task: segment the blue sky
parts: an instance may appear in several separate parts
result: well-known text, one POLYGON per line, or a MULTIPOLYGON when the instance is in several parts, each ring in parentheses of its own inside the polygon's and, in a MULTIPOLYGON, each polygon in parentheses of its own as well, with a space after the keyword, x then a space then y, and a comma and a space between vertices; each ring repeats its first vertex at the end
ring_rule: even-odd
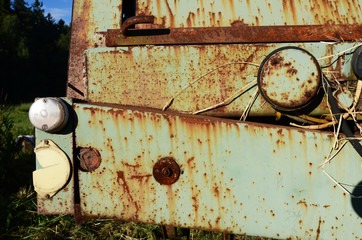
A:
MULTIPOLYGON (((72 4, 73 0, 40 0, 40 2, 43 2, 43 10, 44 8, 46 14, 50 13, 55 20, 58 21, 62 18, 64 20, 66 24, 70 25, 71 20, 72 4)), ((34 1, 35 0, 25 0, 29 5, 30 6, 34 1)))

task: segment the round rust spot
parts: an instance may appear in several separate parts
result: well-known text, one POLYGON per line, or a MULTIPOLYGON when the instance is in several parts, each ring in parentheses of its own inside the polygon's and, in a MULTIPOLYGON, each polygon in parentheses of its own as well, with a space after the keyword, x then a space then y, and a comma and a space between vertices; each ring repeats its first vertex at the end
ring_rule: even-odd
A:
POLYGON ((87 148, 81 148, 79 152, 79 156, 80 166, 81 170, 88 172, 91 172, 95 170, 99 167, 101 162, 101 158, 100 154, 96 149, 89 147, 87 148))
POLYGON ((179 166, 173 157, 165 157, 160 159, 156 162, 156 163, 153 168, 153 175, 157 182, 158 182, 163 185, 170 185, 177 181, 179 177, 180 173, 180 168, 179 166))

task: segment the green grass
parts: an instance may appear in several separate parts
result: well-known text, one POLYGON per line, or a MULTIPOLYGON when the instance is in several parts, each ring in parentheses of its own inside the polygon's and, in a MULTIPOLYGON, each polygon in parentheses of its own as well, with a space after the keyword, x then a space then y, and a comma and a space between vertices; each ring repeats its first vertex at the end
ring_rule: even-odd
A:
MULTIPOLYGON (((33 133, 33 128, 28 119, 28 111, 31 103, 25 103, 17 106, 0 106, 0 182, 0 239, 121 239, 130 240, 163 239, 162 228, 157 225, 126 222, 115 220, 96 219, 88 222, 80 226, 75 224, 74 217, 70 215, 37 215, 36 194, 33 189, 31 181, 31 174, 35 167, 35 158, 33 152, 24 152, 21 147, 14 146, 13 142, 18 135, 25 135, 33 133)), ((191 229, 189 239, 194 240, 217 240, 222 239, 222 234, 207 231, 191 229)), ((242 236, 238 235, 233 239, 238 240, 261 240, 266 238, 242 236)), ((177 238, 187 240, 186 236, 177 238)), ((181 229, 178 229, 178 234, 181 235, 181 229)))
POLYGON ((12 118, 14 126, 13 127, 13 132, 15 136, 22 135, 32 135, 33 133, 33 127, 30 122, 28 116, 28 112, 30 107, 32 103, 22 103, 22 104, 9 107, 10 117, 12 118))

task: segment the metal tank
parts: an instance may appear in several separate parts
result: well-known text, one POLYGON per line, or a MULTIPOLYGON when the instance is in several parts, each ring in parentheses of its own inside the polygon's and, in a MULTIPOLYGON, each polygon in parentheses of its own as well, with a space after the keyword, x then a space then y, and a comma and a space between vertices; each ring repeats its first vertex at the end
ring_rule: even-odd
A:
POLYGON ((29 117, 36 129, 36 169, 33 174, 34 186, 38 194, 38 213, 43 214, 73 214, 78 224, 94 218, 109 218, 187 228, 195 228, 226 233, 254 235, 282 239, 362 239, 362 222, 361 107, 360 100, 362 85, 362 0, 289 1, 285 0, 250 1, 246 0, 182 0, 74 0, 67 88, 67 97, 37 99, 30 109, 29 117))

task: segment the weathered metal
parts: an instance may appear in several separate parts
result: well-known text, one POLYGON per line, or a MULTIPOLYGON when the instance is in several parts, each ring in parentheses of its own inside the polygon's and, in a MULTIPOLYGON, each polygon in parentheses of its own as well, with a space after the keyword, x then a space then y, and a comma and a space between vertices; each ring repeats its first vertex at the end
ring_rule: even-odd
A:
MULTIPOLYGON (((328 29, 337 24, 357 24, 356 32, 351 30, 352 35, 361 31, 357 25, 361 23, 362 9, 360 1, 339 0, 319 1, 315 0, 299 1, 267 0, 266 2, 258 1, 252 3, 248 0, 213 1, 194 1, 190 0, 184 1, 177 0, 172 2, 157 0, 153 1, 137 0, 136 15, 151 15, 156 17, 155 25, 137 25, 137 28, 152 28, 211 27, 252 26, 261 26, 326 25, 328 29)), ((97 0, 99 1, 75 0, 73 4, 72 23, 72 29, 69 60, 67 97, 83 98, 84 93, 82 65, 83 61, 82 55, 85 50, 95 47, 94 40, 95 32, 107 31, 109 29, 120 29, 122 1, 97 0)), ((288 36, 288 34, 283 35, 276 33, 274 42, 288 36)), ((242 35, 248 35, 253 33, 248 32, 248 34, 243 33, 242 35)), ((338 36, 337 40, 344 40, 338 36)))
POLYGON ((352 25, 312 25, 290 26, 252 26, 230 27, 184 28, 159 29, 154 29, 153 32, 142 29, 128 30, 127 34, 132 36, 124 37, 124 30, 116 29, 108 29, 106 35, 106 43, 107 47, 112 47, 124 45, 158 45, 181 44, 197 44, 254 43, 304 42, 319 41, 331 41, 331 39, 339 39, 349 41, 362 38, 362 24, 356 24, 352 25))
POLYGON ((87 148, 81 148, 79 151, 79 156, 80 166, 81 170, 91 172, 97 169, 101 163, 101 157, 98 150, 97 150, 93 148, 89 147, 87 148))
POLYGON ((83 54, 85 50, 95 47, 94 40, 95 32, 104 31, 108 29, 120 28, 122 2, 120 1, 99 0, 95 1, 83 0, 73 0, 73 6, 71 28, 70 50, 69 55, 68 68, 67 97, 72 98, 82 99, 84 94, 83 73, 83 54))
MULTIPOLYGON (((65 153, 70 163, 71 170, 69 179, 64 187, 53 196, 46 199, 39 195, 37 197, 37 209, 38 213, 43 214, 74 214, 74 196, 75 190, 74 185, 75 180, 74 176, 78 173, 74 173, 73 146, 73 139, 74 135, 73 130, 74 126, 73 123, 74 119, 74 115, 71 110, 70 118, 67 125, 60 131, 62 132, 56 134, 52 133, 48 133, 39 129, 35 129, 35 145, 39 145, 43 140, 47 145, 51 141, 55 143, 60 150, 65 153)), ((65 99, 65 101, 69 110, 72 109, 71 105, 71 101, 65 99)), ((42 169, 38 159, 36 161, 36 169, 42 169)))
POLYGON ((121 27, 121 32, 124 38, 126 36, 128 28, 129 28, 134 25, 137 24, 153 23, 154 21, 154 16, 134 16, 129 18, 124 21, 121 27))
MULTIPOLYGON (((334 142, 334 135, 324 132, 308 131, 287 127, 207 117, 184 115, 172 112, 167 113, 157 110, 112 105, 80 104, 73 105, 78 117, 78 126, 76 130, 76 146, 91 146, 100 150, 102 162, 99 168, 93 172, 79 172, 80 217, 117 218, 128 221, 133 221, 225 232, 242 233, 276 238, 345 239, 359 239, 361 222, 351 203, 351 197, 326 176, 318 166, 329 152, 334 142), (152 176, 154 164, 164 156, 172 156, 180 166, 181 174, 179 179, 171 185, 161 185, 152 176)), ((362 178, 360 159, 349 143, 325 169, 333 177, 344 183, 354 185, 358 184, 362 178)))
POLYGON ((173 157, 163 157, 156 162, 153 168, 153 175, 156 181, 164 185, 170 185, 176 182, 178 179, 180 175, 180 168, 179 166, 173 157))
MULTIPOLYGON (((136 0, 137 6, 136 15, 152 15, 156 17, 155 23, 165 28, 194 27, 219 27, 237 25, 258 26, 293 25, 356 24, 361 24, 362 20, 362 5, 361 1, 342 0, 294 0, 296 1, 278 0, 252 1, 248 0, 230 0, 226 1, 212 0, 200 0, 196 1, 190 0, 176 0, 172 1, 156 0, 136 0)), ((146 28, 146 26, 139 26, 139 28, 146 28)))
MULTIPOLYGON (((300 91, 315 96, 318 91, 318 79, 322 74, 354 95, 356 88, 356 66, 352 65, 356 43, 362 38, 362 4, 360 0, 312 0, 302 1, 268 0, 262 1, 236 0, 223 1, 185 0, 164 1, 158 0, 136 0, 128 5, 121 0, 74 0, 68 76, 67 97, 85 100, 73 104, 74 127, 69 125, 57 134, 36 130, 36 143, 50 138, 71 160, 73 174, 65 187, 48 199, 38 197, 38 213, 73 213, 78 224, 93 218, 116 218, 124 220, 232 233, 244 233, 276 238, 339 239, 357 239, 361 237, 361 203, 335 184, 335 179, 348 185, 353 195, 359 196, 362 176, 359 156, 348 143, 325 168, 327 175, 317 167, 329 153, 335 142, 334 134, 326 132, 308 131, 288 127, 202 116, 185 115, 179 112, 193 113, 227 100, 241 89, 256 80, 259 68, 267 56, 278 48, 287 47, 302 48, 311 53, 318 63, 303 58, 303 64, 313 62, 310 67, 320 65, 322 69, 308 88, 300 91), (172 104, 166 112, 159 111, 171 100, 172 104), (82 149, 79 163, 76 149, 82 149)), ((215 117, 240 118, 253 98, 253 90, 237 96, 230 104, 205 113, 215 117)), ((275 116, 276 110, 260 95, 248 114, 253 117, 275 116)), ((300 98, 292 93, 285 103, 279 100, 278 105, 296 108, 309 104, 313 97, 300 98), (298 103, 289 102, 296 98, 298 103)), ((310 115, 329 114, 327 99, 323 99, 321 103, 310 115)), ((284 87, 298 88, 302 86, 274 79, 284 87)), ((305 71, 295 65, 289 73, 305 71)))
POLYGON ((263 97, 276 109, 280 111, 300 111, 311 105, 316 99, 320 90, 322 75, 320 67, 314 56, 302 48, 290 47, 284 47, 276 50, 269 54, 262 63, 258 73, 258 83, 259 89, 263 97))
MULTIPOLYGON (((247 63, 261 64, 265 57, 276 49, 290 46, 303 48, 312 54, 317 59, 343 51, 354 46, 354 43, 347 43, 326 44, 320 43, 248 44, 202 45, 143 46, 89 49, 85 53, 85 99, 92 102, 112 103, 148 107, 162 109, 169 99, 174 96, 193 81, 206 73, 210 73, 191 86, 175 98, 169 109, 184 112, 193 112, 220 103, 257 77, 259 67, 247 63)), ((240 117, 252 96, 252 91, 248 91, 229 105, 205 113, 213 116, 240 117)), ((351 68, 351 55, 340 57, 341 58, 323 71, 332 72, 331 79, 356 80, 351 68)), ((254 104, 249 114, 251 116, 275 116, 275 110, 260 96, 254 104)), ((319 115, 328 113, 327 102, 323 101, 311 115, 319 115)), ((318 60, 321 66, 330 65, 337 57, 318 60)))

